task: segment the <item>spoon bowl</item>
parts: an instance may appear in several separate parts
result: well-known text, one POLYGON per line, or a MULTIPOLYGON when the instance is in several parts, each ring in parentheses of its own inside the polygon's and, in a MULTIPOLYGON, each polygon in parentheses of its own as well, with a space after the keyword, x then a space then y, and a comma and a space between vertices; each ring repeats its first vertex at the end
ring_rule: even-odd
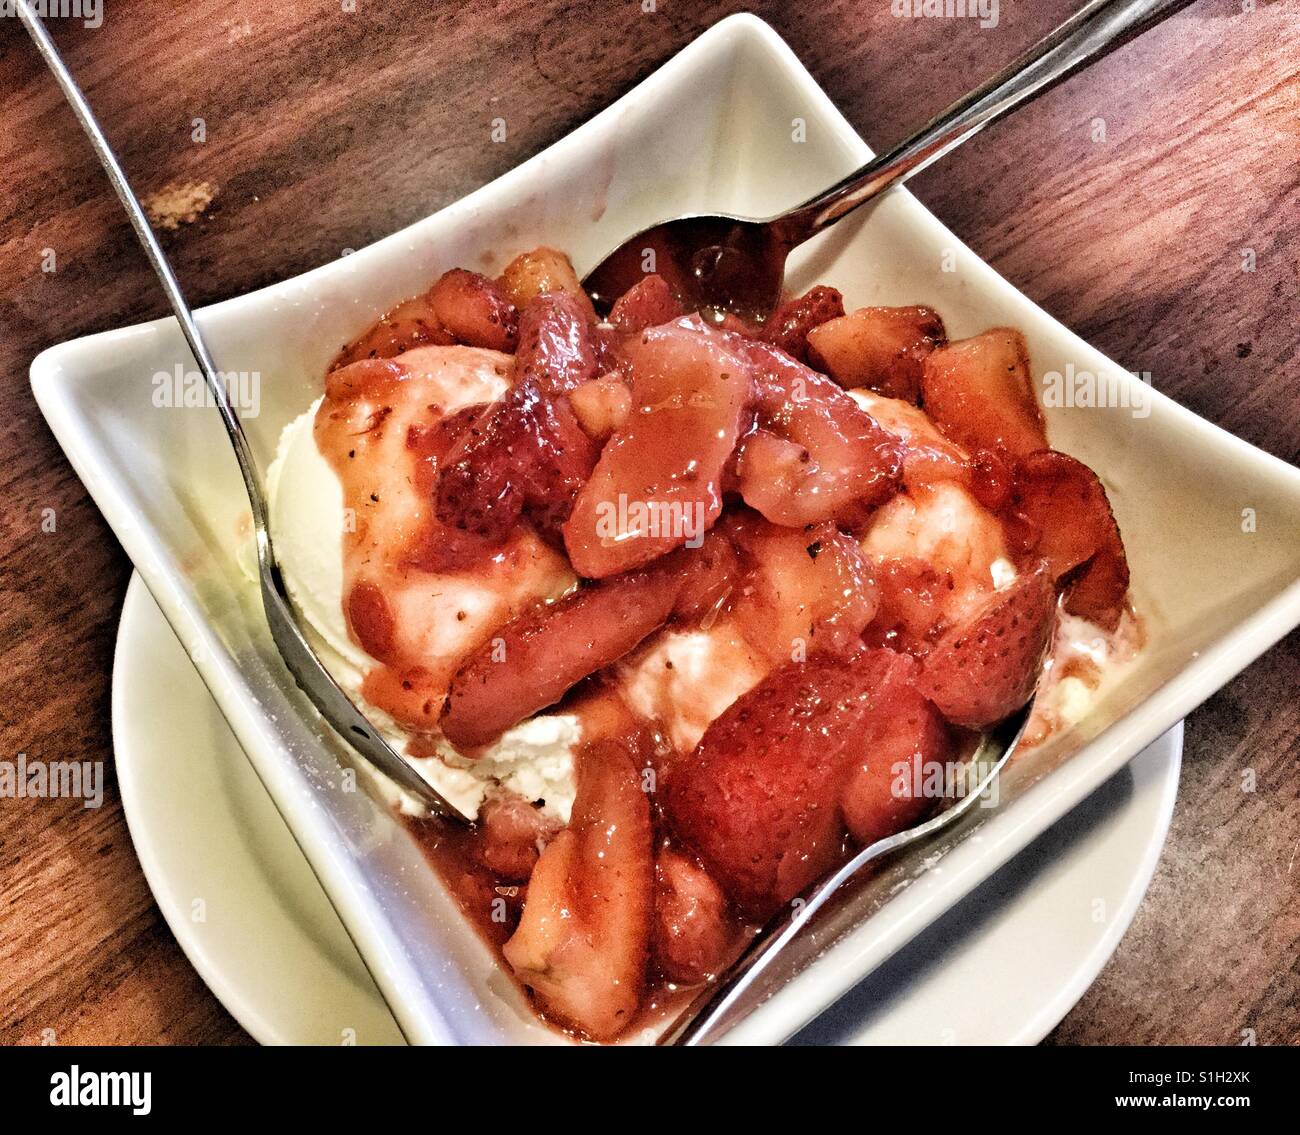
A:
POLYGON ((716 316, 727 312, 753 322, 762 322, 780 301, 788 247, 777 228, 767 221, 718 214, 683 217, 644 229, 611 252, 583 281, 599 313, 607 316, 616 300, 650 273, 660 275, 689 308, 716 316))
POLYGON ((853 211, 932 164, 991 123, 1026 104, 1084 66, 1101 58, 1156 22, 1187 5, 1191 0, 1093 0, 976 90, 963 97, 907 139, 808 201, 772 218, 760 220, 722 214, 686 216, 656 224, 625 240, 589 272, 583 282, 599 313, 607 315, 618 298, 647 275, 659 274, 689 308, 719 320, 728 313, 755 324, 762 323, 780 303, 787 256, 792 250, 853 211))

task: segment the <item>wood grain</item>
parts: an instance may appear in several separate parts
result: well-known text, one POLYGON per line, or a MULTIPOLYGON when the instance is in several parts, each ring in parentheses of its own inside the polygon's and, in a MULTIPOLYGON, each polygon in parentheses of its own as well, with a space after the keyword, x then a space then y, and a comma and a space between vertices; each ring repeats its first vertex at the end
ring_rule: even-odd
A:
MULTIPOLYGON (((101 29, 52 20, 53 31, 144 194, 203 184, 215 194, 198 218, 163 235, 193 301, 208 302, 302 272, 428 214, 549 144, 623 93, 735 4, 585 3, 544 0, 425 4, 371 0, 280 4, 109 0, 101 29), (490 142, 490 121, 507 120, 507 141, 490 142), (193 142, 194 118, 205 120, 206 142, 193 142)), ((0 19, 0 70, 7 90, 0 119, 0 501, 0 758, 109 760, 108 800, 96 811, 70 801, 0 800, 0 1041, 128 1043, 222 1043, 248 1040, 190 969, 153 904, 133 854, 112 781, 108 706, 112 643, 129 565, 48 433, 30 396, 25 370, 38 350, 68 337, 160 315, 164 304, 72 119, 14 21, 0 19)), ((1300 454, 1297 258, 1300 253, 1297 2, 1205 0, 980 138, 913 184, 921 199, 1007 278, 1086 338, 1204 416, 1289 462, 1300 454), (1255 249, 1256 271, 1241 272, 1241 249, 1255 249)), ((1300 739, 1300 635, 1292 635, 1189 717, 1183 782, 1170 841, 1138 918, 1103 975, 1051 1037, 1052 1043, 1239 1043, 1246 1028, 1262 1043, 1300 1042, 1300 739), (1257 792, 1240 791, 1245 767, 1257 770, 1257 792)), ((888 144, 1016 54, 1076 6, 1074 0, 1003 0, 996 28, 961 19, 897 19, 886 0, 824 0, 804 5, 755 2, 871 144, 888 144)))

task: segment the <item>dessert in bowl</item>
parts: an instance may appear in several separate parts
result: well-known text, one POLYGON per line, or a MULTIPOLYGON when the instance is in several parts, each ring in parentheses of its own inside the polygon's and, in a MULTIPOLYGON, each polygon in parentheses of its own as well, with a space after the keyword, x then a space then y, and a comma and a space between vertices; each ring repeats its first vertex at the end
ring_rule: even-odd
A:
POLYGON ((1074 718, 1141 644, 1122 539, 1101 483, 1086 465, 1049 447, 1022 335, 1004 327, 950 343, 940 314, 925 306, 849 308, 837 290, 819 285, 787 301, 763 325, 687 311, 666 280, 650 272, 600 318, 563 253, 544 247, 516 256, 496 279, 453 268, 341 349, 312 408, 287 426, 268 477, 273 534, 290 594, 332 672, 416 767, 474 824, 461 833, 422 819, 413 800, 397 797, 452 891, 546 1020, 584 1039, 608 1041, 722 971, 754 929, 853 850, 918 822, 956 792, 977 734, 1025 704, 1047 671, 1026 744, 1074 718))
MULTIPOLYGON (((931 304, 954 340, 1009 326, 1024 333, 1052 443, 1101 473, 1124 533, 1144 642, 1129 665, 1119 664, 1136 640, 1128 619, 1112 634, 1095 634, 1076 616, 1061 612, 1047 688, 1036 699, 1044 740, 1002 771, 998 807, 978 810, 921 855, 896 855, 845 904, 790 945, 770 988, 723 1042, 778 1044, 832 1003, 1124 767, 1128 761, 1300 621, 1300 472, 1202 420, 1081 340, 1001 277, 903 189, 798 252, 789 278, 799 291, 830 281, 853 305, 931 304), (1144 398, 1142 411, 1048 399, 1047 378, 1074 368, 1144 398), (1246 530, 1243 508, 1262 521, 1246 530)), ((470 847, 455 874, 428 870, 426 823, 405 824, 381 792, 339 770, 349 753, 295 688, 277 653, 240 556, 247 551, 247 504, 226 435, 210 410, 159 409, 147 377, 189 359, 174 320, 163 320, 69 341, 32 363, 32 388, 50 427, 194 663, 317 876, 408 1040, 425 1044, 563 1044, 567 1035, 541 1023, 495 951, 460 913, 466 888, 482 882, 470 847)), ((261 464, 269 465, 285 426, 324 393, 324 377, 343 342, 458 263, 496 274, 515 251, 543 244, 566 249, 583 269, 627 236, 665 217, 703 211, 768 216, 832 183, 869 159, 869 150, 782 41, 755 17, 738 15, 721 22, 596 118, 489 185, 408 228, 308 273, 204 309, 198 317, 224 368, 261 375, 261 413, 244 424, 261 464), (808 124, 794 140, 791 121, 808 124)), ((280 463, 279 554, 298 563, 299 604, 344 627, 334 665, 354 667, 359 685, 372 663, 349 637, 342 616, 342 529, 349 525, 338 480, 313 444, 298 453, 323 463, 328 478, 295 475, 296 460, 280 463)), ((529 732, 562 729, 566 706, 554 706, 513 729, 520 746, 502 774, 547 803, 574 789, 572 736, 529 732)), ((1041 1006, 1027 1037, 1041 1036, 1084 988, 1071 984, 1041 1006)), ((703 689, 688 668, 693 652, 676 652, 677 699, 703 689)), ((446 761, 475 793, 490 764, 446 761)), ((1052 924, 1023 945, 1046 952, 1072 927, 1052 924)), ((632 1027, 619 1040, 651 1040, 654 1031, 632 1027)), ((1137 357, 1128 363, 1160 370, 1158 357, 1137 357)), ((703 654, 701 638, 671 639, 703 654)), ((484 903, 472 902, 471 918, 482 927, 484 903)), ((510 928, 489 922, 498 942, 510 928)), ((298 441, 313 439, 313 418, 298 441)))

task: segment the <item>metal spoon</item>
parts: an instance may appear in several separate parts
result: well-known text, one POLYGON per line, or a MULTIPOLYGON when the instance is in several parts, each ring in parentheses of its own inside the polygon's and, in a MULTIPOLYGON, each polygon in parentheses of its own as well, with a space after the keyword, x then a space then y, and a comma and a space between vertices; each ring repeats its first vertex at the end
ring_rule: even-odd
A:
POLYGON ((88 103, 28 0, 16 0, 16 11, 78 119, 130 219, 136 235, 159 280, 220 413, 239 466, 251 505, 257 550, 261 594, 272 637, 295 681, 331 726, 363 758, 443 819, 466 822, 460 812, 441 796, 371 725, 329 674, 306 639, 291 606, 275 558, 268 525, 268 511, 261 480, 246 437, 180 285, 88 103))
POLYGON ((1101 58, 1154 23, 1185 6, 1191 0, 1094 0, 981 86, 965 96, 909 138, 817 196, 778 216, 761 220, 728 215, 687 216, 655 225, 626 240, 587 275, 583 283, 599 310, 606 313, 616 299, 651 271, 662 276, 692 308, 713 312, 731 312, 751 320, 763 320, 779 303, 788 253, 868 201, 938 160, 983 128, 1038 96, 1084 65, 1101 58))
POLYGON ((759 985, 780 954, 845 883, 861 873, 868 864, 950 826, 967 813, 993 783, 1016 748, 1033 708, 1033 700, 985 734, 968 764, 967 782, 975 781, 954 804, 930 820, 880 840, 864 848, 831 875, 815 884, 766 925, 716 984, 707 986, 656 1043, 662 1046, 701 1046, 716 1040, 761 1004, 759 985))

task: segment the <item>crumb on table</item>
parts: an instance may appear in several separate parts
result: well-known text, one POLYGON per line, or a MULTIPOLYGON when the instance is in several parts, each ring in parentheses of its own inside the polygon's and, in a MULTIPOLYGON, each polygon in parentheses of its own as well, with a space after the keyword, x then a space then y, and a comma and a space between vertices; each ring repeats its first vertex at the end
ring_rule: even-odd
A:
POLYGON ((175 230, 182 224, 192 223, 204 212, 216 195, 216 187, 206 182, 178 182, 170 183, 159 191, 144 197, 142 203, 150 221, 157 229, 175 230))

